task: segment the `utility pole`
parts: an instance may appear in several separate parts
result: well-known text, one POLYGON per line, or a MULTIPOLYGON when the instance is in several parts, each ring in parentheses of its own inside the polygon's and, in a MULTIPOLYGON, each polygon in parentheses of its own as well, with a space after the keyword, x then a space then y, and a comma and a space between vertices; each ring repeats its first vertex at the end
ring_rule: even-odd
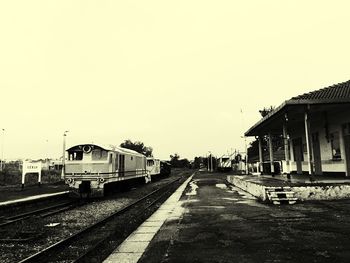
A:
POLYGON ((211 153, 209 150, 208 161, 208 172, 211 172, 211 165, 210 167, 211 164, 210 159, 211 153))
POLYGON ((0 168, 1 166, 1 171, 3 171, 3 161, 4 145, 4 134, 5 130, 6 129, 2 128, 2 136, 1 151, 1 163, 0 168))
POLYGON ((210 171, 209 168, 209 158, 208 154, 206 154, 207 164, 207 171, 209 172, 210 171))
POLYGON ((245 166, 246 170, 246 174, 248 174, 248 154, 247 147, 246 136, 244 136, 245 144, 246 158, 245 157, 246 161, 246 168, 245 166))
POLYGON ((65 180, 65 159, 66 143, 66 136, 69 131, 68 130, 64 132, 63 137, 63 147, 62 162, 62 170, 61 179, 65 180))
POLYGON ((48 174, 50 174, 50 164, 49 159, 48 155, 49 157, 48 150, 48 139, 46 139, 46 155, 45 164, 47 168, 48 174))
POLYGON ((212 155, 211 151, 209 151, 210 157, 210 161, 209 163, 209 158, 208 156, 208 170, 209 172, 213 172, 213 164, 212 155), (209 168, 210 167, 210 170, 209 168), (209 165, 210 164, 210 166, 209 165))
POLYGON ((244 110, 240 109, 241 116, 241 120, 242 130, 243 136, 240 137, 243 138, 244 138, 244 144, 246 156, 245 159, 245 173, 248 174, 248 156, 247 147, 246 136, 244 134, 244 120, 243 111, 244 110))

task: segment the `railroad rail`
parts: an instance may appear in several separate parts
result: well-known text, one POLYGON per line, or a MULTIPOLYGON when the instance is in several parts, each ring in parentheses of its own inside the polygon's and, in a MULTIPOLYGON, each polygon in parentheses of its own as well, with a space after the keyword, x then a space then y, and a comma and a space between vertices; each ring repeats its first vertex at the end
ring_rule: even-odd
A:
POLYGON ((184 176, 170 182, 141 198, 117 211, 99 221, 60 241, 20 261, 20 263, 37 262, 84 262, 91 261, 91 257, 103 259, 120 243, 136 228, 147 218, 144 217, 153 213, 152 209, 157 209, 157 204, 161 204, 177 187, 176 183, 179 183, 184 180, 184 176), (104 253, 100 250, 105 249, 104 253))
POLYGON ((76 201, 69 201, 71 202, 67 202, 54 205, 38 209, 20 214, 17 214, 13 216, 5 217, 7 218, 2 219, 3 223, 0 223, 0 227, 3 227, 17 222, 28 218, 35 215, 38 215, 42 217, 46 217, 49 216, 74 208, 79 203, 76 201))

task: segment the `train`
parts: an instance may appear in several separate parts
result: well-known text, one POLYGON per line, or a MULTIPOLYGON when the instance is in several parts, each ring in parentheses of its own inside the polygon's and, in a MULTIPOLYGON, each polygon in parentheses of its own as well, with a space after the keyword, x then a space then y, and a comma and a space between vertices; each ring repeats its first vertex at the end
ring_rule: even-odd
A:
POLYGON ((232 169, 232 160, 231 156, 227 155, 223 155, 222 157, 218 158, 217 163, 217 170, 220 171, 224 172, 231 171, 232 169))
POLYGON ((161 159, 160 164, 160 175, 167 176, 169 176, 171 173, 171 164, 169 162, 165 161, 162 161, 161 159))
POLYGON ((115 186, 121 183, 136 181, 143 181, 145 184, 151 182, 152 177, 163 174, 170 174, 167 170, 161 169, 162 164, 158 159, 148 158, 142 154, 132 150, 120 147, 110 147, 98 144, 81 144, 70 147, 67 151, 67 156, 63 170, 65 182, 69 186, 73 193, 83 196, 95 197, 104 196, 106 188, 115 186))
POLYGON ((151 175, 151 179, 161 176, 167 176, 171 174, 171 165, 169 162, 158 159, 156 159, 152 157, 147 157, 146 160, 147 160, 146 164, 146 168, 150 175, 151 175))
POLYGON ((160 174, 160 160, 152 157, 147 157, 146 160, 146 168, 151 177, 151 178, 155 176, 160 174))

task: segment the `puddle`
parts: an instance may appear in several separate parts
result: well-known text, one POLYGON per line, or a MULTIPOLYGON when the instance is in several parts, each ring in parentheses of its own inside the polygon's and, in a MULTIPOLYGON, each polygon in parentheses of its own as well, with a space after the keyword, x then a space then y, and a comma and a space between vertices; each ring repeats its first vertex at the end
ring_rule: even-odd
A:
POLYGON ((190 192, 186 193, 187 196, 192 196, 197 195, 197 189, 198 187, 196 183, 194 182, 192 182, 188 185, 191 187, 190 192))
POLYGON ((216 187, 222 189, 227 189, 227 185, 225 184, 216 184, 216 187))
POLYGON ((225 220, 231 220, 229 221, 236 220, 244 220, 244 219, 236 215, 230 214, 221 214, 220 217, 225 220))
POLYGON ((254 200, 255 201, 251 200, 246 200, 244 201, 239 201, 235 203, 240 204, 246 204, 250 206, 259 207, 267 207, 263 205, 259 203, 258 203, 254 200))
POLYGON ((236 201, 240 200, 236 198, 231 198, 225 197, 221 199, 225 200, 236 201))
POLYGON ((274 218, 291 219, 301 218, 305 218, 306 216, 305 214, 299 213, 290 213, 286 212, 284 213, 271 213, 270 216, 274 218))
POLYGON ((55 227, 61 224, 59 223, 48 223, 50 224, 46 224, 45 227, 55 227))
POLYGON ((198 206, 198 208, 210 208, 219 209, 223 209, 226 207, 222 206, 198 206))
POLYGON ((242 198, 252 200, 256 200, 256 198, 252 196, 249 196, 244 194, 243 193, 242 198))
POLYGON ((199 199, 189 199, 185 201, 186 203, 199 202, 199 199))

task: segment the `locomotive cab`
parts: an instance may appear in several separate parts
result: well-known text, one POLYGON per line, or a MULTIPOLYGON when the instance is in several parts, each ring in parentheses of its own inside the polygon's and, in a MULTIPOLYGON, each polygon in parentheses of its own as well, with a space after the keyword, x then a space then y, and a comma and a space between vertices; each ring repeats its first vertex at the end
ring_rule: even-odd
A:
POLYGON ((71 187, 78 189, 80 194, 90 194, 93 188, 94 195, 100 195, 99 192, 103 193, 104 182, 106 181, 105 174, 111 173, 114 165, 112 161, 113 157, 113 153, 99 146, 90 144, 86 144, 84 145, 78 145, 71 148, 67 150, 68 154, 66 164, 65 166, 66 182, 71 187))

